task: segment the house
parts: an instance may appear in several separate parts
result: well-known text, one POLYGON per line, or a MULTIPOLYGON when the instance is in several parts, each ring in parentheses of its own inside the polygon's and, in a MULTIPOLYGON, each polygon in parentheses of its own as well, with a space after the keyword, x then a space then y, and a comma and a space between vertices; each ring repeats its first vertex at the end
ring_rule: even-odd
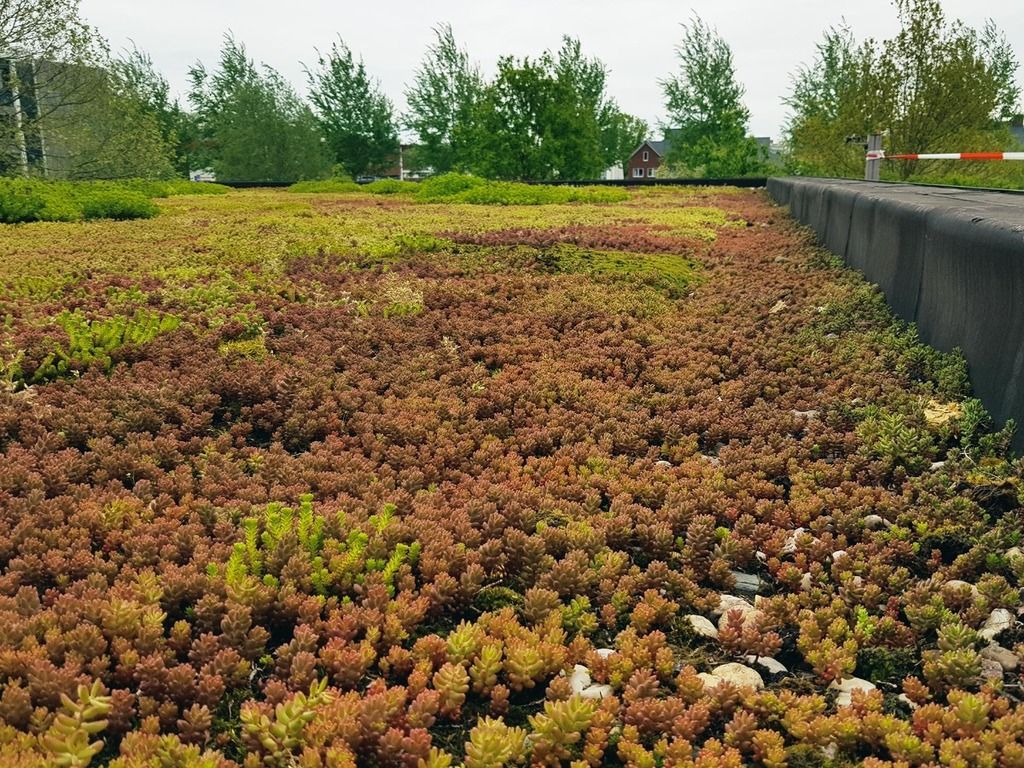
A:
MULTIPOLYGON (((656 178, 666 172, 661 168, 666 164, 667 156, 674 140, 667 134, 661 141, 648 140, 642 143, 632 154, 627 162, 625 175, 627 179, 647 179, 656 178)), ((771 162, 775 158, 781 158, 781 153, 773 147, 770 137, 752 137, 759 147, 764 158, 771 162)))
POLYGON ((627 179, 656 178, 658 174, 658 170, 665 161, 670 145, 670 140, 664 139, 660 141, 649 140, 645 141, 632 153, 627 162, 625 175, 627 179))

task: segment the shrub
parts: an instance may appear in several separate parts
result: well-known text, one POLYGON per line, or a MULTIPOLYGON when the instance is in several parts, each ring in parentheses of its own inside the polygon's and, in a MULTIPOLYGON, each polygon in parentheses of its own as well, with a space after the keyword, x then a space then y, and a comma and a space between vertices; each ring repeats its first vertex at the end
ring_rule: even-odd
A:
POLYGON ((445 200, 469 189, 486 184, 486 180, 468 174, 448 173, 437 176, 430 177, 420 182, 417 191, 417 199, 423 202, 435 202, 445 200))
POLYGON ((228 187, 210 183, 200 183, 182 179, 170 180, 149 180, 135 179, 116 181, 88 181, 74 182, 0 178, 0 223, 18 223, 40 221, 72 221, 98 219, 127 219, 150 218, 158 214, 159 208, 149 201, 153 198, 192 194, 223 194, 230 191, 228 187))
POLYGON ((151 218, 159 212, 157 206, 140 193, 122 189, 114 190, 107 190, 101 189, 82 195, 80 204, 83 218, 87 220, 96 219, 107 219, 124 220, 144 218, 151 218))
POLYGON ((401 181, 397 179, 379 179, 363 186, 363 190, 374 194, 384 195, 407 194, 413 194, 417 191, 418 185, 416 182, 406 181, 401 181))
POLYGON ((68 185, 48 184, 32 180, 12 179, 0 179, 0 223, 14 223, 38 221, 71 221, 81 218, 80 208, 72 196, 68 185))
POLYGON ((288 187, 288 192, 299 193, 338 193, 357 192, 362 190, 361 186, 353 181, 349 178, 330 178, 332 179, 299 181, 288 187))

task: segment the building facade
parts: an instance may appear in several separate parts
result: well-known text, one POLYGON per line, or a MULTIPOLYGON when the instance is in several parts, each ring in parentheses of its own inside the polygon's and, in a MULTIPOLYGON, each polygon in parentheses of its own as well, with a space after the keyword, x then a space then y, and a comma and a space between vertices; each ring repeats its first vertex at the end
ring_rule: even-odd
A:
POLYGON ((626 164, 625 179, 634 179, 657 178, 659 169, 661 168, 669 149, 669 144, 668 140, 655 141, 649 140, 642 143, 632 154, 626 164))

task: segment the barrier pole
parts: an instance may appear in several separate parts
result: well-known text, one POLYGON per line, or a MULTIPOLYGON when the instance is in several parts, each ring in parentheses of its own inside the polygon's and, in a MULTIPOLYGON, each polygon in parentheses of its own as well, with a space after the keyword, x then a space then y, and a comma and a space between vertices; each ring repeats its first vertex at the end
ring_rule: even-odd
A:
POLYGON ((880 173, 881 161, 880 156, 876 154, 882 150, 882 135, 875 133, 869 135, 867 141, 867 154, 865 164, 865 180, 870 181, 880 181, 880 173))

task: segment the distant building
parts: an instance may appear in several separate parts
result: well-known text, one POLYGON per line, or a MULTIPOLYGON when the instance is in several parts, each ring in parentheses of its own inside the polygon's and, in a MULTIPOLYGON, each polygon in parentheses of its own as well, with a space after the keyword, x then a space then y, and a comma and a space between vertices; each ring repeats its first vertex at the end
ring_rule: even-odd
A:
POLYGON ((624 177, 624 171, 622 166, 614 165, 608 168, 601 174, 600 178, 604 180, 622 180, 624 177))
MULTIPOLYGON (((650 179, 664 176, 666 160, 674 141, 671 132, 660 141, 652 140, 644 141, 632 154, 627 162, 626 167, 625 177, 629 179, 650 179)), ((769 137, 752 137, 762 150, 765 159, 769 160, 780 155, 769 137)))
POLYGON ((59 130, 44 130, 44 122, 49 128, 73 123, 77 117, 83 78, 90 70, 77 66, 0 54, 0 175, 35 175, 62 179, 69 171, 68 151, 63 145, 59 130))
POLYGON ((627 161, 625 175, 628 179, 656 178, 659 170, 664 162, 670 147, 670 139, 664 139, 660 141, 649 140, 645 141, 635 150, 627 161))

